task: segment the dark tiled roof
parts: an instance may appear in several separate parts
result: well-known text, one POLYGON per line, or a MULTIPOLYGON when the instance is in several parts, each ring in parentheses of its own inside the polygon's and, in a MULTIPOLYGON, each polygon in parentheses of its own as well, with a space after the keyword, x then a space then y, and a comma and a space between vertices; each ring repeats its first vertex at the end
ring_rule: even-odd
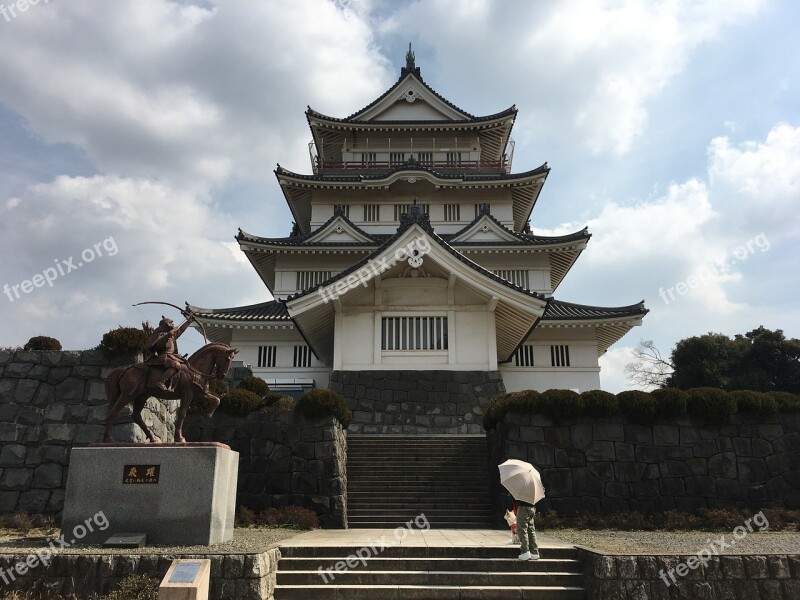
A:
POLYGON ((357 121, 352 119, 352 117, 338 118, 329 116, 314 110, 309 107, 307 110, 307 120, 313 118, 338 123, 351 123, 358 124, 395 126, 400 125, 418 125, 428 127, 437 125, 442 126, 465 125, 490 121, 506 117, 515 116, 518 111, 514 105, 504 110, 494 114, 477 117, 471 116, 468 120, 456 121, 443 119, 437 120, 413 120, 407 119, 395 120, 357 121))
POLYGON ((320 284, 289 297, 284 302, 289 302, 315 292, 319 289, 330 285, 359 270, 371 260, 380 254, 407 230, 416 223, 449 253, 463 263, 475 270, 503 285, 529 296, 540 300, 549 301, 547 297, 540 293, 531 291, 508 281, 469 259, 451 246, 443 239, 433 231, 427 215, 421 214, 415 215, 411 214, 405 216, 404 220, 396 233, 387 239, 383 244, 370 254, 352 266, 320 284))
MULTIPOLYGON (((450 241, 458 237, 470 229, 481 219, 486 216, 498 226, 524 244, 535 245, 545 245, 563 243, 574 241, 587 240, 592 237, 587 227, 576 232, 560 236, 544 236, 532 234, 519 233, 507 228, 498 220, 492 215, 487 213, 485 214, 480 214, 473 221, 457 232, 453 234, 446 234, 442 235, 443 239, 450 241)), ((514 244, 514 242, 493 242, 478 241, 474 242, 453 242, 458 246, 481 245, 505 245, 514 244)))
POLYGON ((577 304, 560 301, 553 299, 549 304, 541 320, 585 320, 626 317, 643 316, 650 311, 644 307, 644 300, 636 304, 622 307, 603 307, 577 304))
POLYGON ((292 321, 284 304, 279 301, 273 300, 266 302, 252 305, 236 307, 211 309, 189 306, 193 313, 199 317, 204 318, 221 320, 242 321, 292 321))
POLYGON ((368 233, 354 224, 349 218, 342 214, 335 213, 332 217, 317 229, 306 234, 281 238, 266 238, 253 235, 245 232, 240 228, 238 233, 235 239, 240 242, 245 241, 282 246, 301 246, 305 245, 329 247, 345 247, 362 246, 366 248, 371 248, 382 242, 379 237, 368 233), (307 243, 309 239, 313 238, 317 233, 327 227, 339 217, 361 234, 373 242, 317 242, 307 243))
POLYGON ((283 168, 278 164, 274 174, 279 177, 283 175, 302 180, 324 182, 351 182, 356 183, 366 181, 378 181, 384 179, 397 172, 408 171, 423 171, 445 180, 450 179, 468 182, 497 181, 512 181, 548 173, 550 170, 546 163, 528 171, 513 174, 503 173, 492 174, 463 172, 453 173, 444 173, 433 170, 418 163, 412 164, 408 162, 383 172, 372 175, 355 174, 349 175, 335 175, 315 174, 309 175, 296 173, 283 168))

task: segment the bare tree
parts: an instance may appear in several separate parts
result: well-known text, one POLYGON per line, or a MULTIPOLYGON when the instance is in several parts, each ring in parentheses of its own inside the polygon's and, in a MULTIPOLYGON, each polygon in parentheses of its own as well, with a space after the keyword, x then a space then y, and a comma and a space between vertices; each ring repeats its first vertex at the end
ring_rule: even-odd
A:
POLYGON ((641 340, 637 348, 633 350, 634 360, 625 366, 626 379, 632 384, 642 389, 646 389, 663 386, 675 368, 668 360, 664 359, 652 340, 641 340))

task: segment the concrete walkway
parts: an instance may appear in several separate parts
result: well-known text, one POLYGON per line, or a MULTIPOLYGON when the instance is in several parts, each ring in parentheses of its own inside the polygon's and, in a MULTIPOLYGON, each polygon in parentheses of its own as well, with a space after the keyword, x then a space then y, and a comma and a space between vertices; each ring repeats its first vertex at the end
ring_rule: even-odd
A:
MULTIPOLYGON (((306 546, 356 547, 369 546, 384 536, 385 544, 395 546, 478 547, 496 547, 501 546, 514 547, 510 542, 510 534, 508 530, 473 529, 435 529, 423 530, 415 528, 412 523, 411 529, 404 527, 393 529, 316 530, 303 533, 284 541, 280 545, 284 547, 297 546, 306 546)), ((540 548, 573 548, 570 544, 547 535, 537 534, 537 541, 540 548)))

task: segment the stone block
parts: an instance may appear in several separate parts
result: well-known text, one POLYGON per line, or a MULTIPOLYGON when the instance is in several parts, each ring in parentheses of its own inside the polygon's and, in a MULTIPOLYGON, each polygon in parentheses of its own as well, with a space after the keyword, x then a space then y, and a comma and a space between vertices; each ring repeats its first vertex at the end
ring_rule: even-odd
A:
POLYGON ((0 423, 0 443, 6 443, 23 442, 27 428, 25 426, 9 423, 0 423))
POLYGON ((708 464, 708 474, 712 477, 733 479, 737 479, 737 471, 736 454, 733 452, 727 452, 710 457, 708 464))
POLYGON ((33 367, 33 365, 29 363, 13 362, 5 365, 4 377, 11 378, 25 378, 27 375, 33 367))
POLYGON ((765 556, 744 556, 742 558, 746 574, 749 579, 764 579, 770 576, 767 567, 767 560, 765 556))
POLYGON ((44 434, 46 440, 51 443, 60 444, 71 444, 74 438, 76 431, 76 426, 72 424, 48 424, 43 426, 44 434))
POLYGON ((614 461, 616 457, 614 443, 609 441, 593 441, 586 450, 586 455, 587 461, 614 461))
POLYGON ((22 379, 17 384, 15 392, 14 403, 21 405, 27 405, 33 403, 37 391, 40 384, 38 381, 27 379, 22 379))
POLYGON ((614 468, 616 480, 620 482, 633 482, 640 481, 646 467, 642 463, 628 462, 619 462, 614 464, 614 468))
POLYGON ((593 429, 592 424, 581 423, 571 426, 570 431, 573 446, 579 450, 585 450, 589 447, 593 440, 593 429))
POLYGON ((663 461, 665 457, 665 454, 663 448, 657 446, 643 445, 637 445, 635 451, 636 459, 641 462, 650 463, 659 463, 663 461))
POLYGON ((717 496, 716 482, 714 478, 709 476, 693 476, 691 477, 686 477, 684 481, 686 486, 687 495, 707 498, 717 496))
POLYGON ((696 428, 692 426, 680 426, 679 429, 679 442, 681 446, 693 446, 699 439, 699 434, 696 428))
POLYGON ((42 410, 33 406, 21 406, 17 419, 17 423, 21 425, 26 425, 30 426, 37 425, 41 422, 43 414, 42 410))
POLYGON ((652 428, 648 426, 633 424, 624 424, 625 432, 625 442, 637 445, 652 445, 653 441, 652 428))
POLYGON ((622 442, 616 442, 615 444, 616 460, 623 462, 631 462, 635 460, 635 447, 631 444, 626 443, 622 442))
POLYGON ((86 382, 83 380, 72 377, 69 377, 61 383, 55 386, 54 387, 54 394, 56 402, 79 403, 83 398, 86 382))
POLYGON ((62 522, 62 531, 68 539, 74 527, 102 511, 110 525, 104 532, 96 528, 80 541, 89 544, 101 543, 114 533, 133 532, 147 533, 149 543, 160 545, 206 545, 224 542, 232 538, 239 453, 217 446, 140 446, 134 447, 72 448, 62 522), (123 484, 125 465, 160 465, 159 483, 123 484))
POLYGON ((765 457, 773 453, 773 449, 771 443, 765 440, 757 438, 751 439, 752 453, 753 457, 765 457))
POLYGON ((593 432, 594 440, 605 441, 624 441, 625 437, 623 425, 618 423, 596 423, 593 427, 593 432))
POLYGON ((606 482, 614 481, 614 471, 612 462, 591 462, 587 464, 587 470, 601 481, 606 482))
POLYGON ((744 483, 750 485, 764 483, 768 480, 769 474, 765 460, 761 458, 739 458, 737 461, 740 480, 744 483))
POLYGON ((0 451, 0 467, 20 467, 25 465, 25 461, 27 450, 26 446, 18 444, 5 444, 0 451))
POLYGON ((43 418, 45 422, 49 422, 62 423, 66 421, 67 415, 67 409, 66 404, 60 403, 50 405, 45 408, 43 418))
POLYGON ((17 504, 17 511, 24 512, 31 514, 41 514, 46 511, 50 494, 50 490, 38 489, 31 489, 21 492, 17 504))
POLYGON ((27 468, 5 468, 0 479, 0 485, 3 490, 19 491, 28 489, 33 479, 33 469, 27 468))

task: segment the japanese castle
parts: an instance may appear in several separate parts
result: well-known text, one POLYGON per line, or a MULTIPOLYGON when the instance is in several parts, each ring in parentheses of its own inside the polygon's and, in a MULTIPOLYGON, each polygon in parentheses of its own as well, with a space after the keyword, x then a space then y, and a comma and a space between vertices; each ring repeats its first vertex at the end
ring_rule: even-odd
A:
POLYGON ((587 229, 557 237, 532 234, 529 220, 549 172, 547 164, 520 173, 511 173, 514 143, 510 135, 518 111, 514 106, 486 117, 469 114, 433 90, 424 80, 410 49, 398 81, 372 103, 343 119, 309 110, 311 174, 294 173, 278 166, 275 172, 295 221, 289 237, 267 238, 240 230, 236 240, 275 299, 255 305, 214 309, 192 307, 212 340, 229 343, 241 350, 238 356, 277 391, 327 387, 343 394, 354 411, 356 430, 367 432, 449 431, 478 432, 481 409, 496 392, 558 388, 584 390, 601 388, 598 359, 648 313, 642 302, 622 307, 587 306, 558 300, 553 295, 591 238, 587 229))

